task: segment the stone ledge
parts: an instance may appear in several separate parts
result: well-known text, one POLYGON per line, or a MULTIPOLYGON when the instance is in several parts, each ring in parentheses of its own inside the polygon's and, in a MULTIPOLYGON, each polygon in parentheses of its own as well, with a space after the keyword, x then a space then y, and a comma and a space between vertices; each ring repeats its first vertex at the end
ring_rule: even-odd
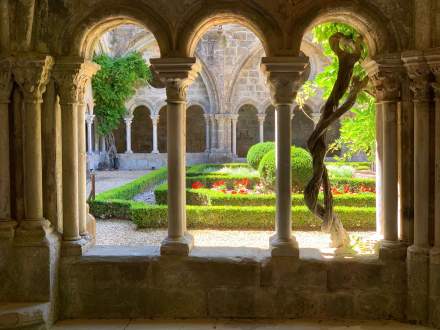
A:
POLYGON ((49 303, 4 303, 0 305, 0 329, 47 329, 46 323, 48 319, 49 309, 50 308, 49 303))

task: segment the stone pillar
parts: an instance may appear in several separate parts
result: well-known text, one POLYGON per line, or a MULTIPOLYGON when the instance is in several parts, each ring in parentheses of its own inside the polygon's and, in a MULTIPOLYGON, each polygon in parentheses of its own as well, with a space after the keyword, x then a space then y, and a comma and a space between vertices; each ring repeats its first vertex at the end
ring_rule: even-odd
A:
POLYGON ((430 251, 430 265, 429 282, 430 320, 432 324, 436 325, 440 324, 440 316, 437 309, 440 308, 440 225, 440 48, 436 48, 426 56, 429 65, 435 77, 435 81, 432 85, 435 93, 435 204, 434 227, 434 245, 430 251))
POLYGON ((401 97, 401 87, 402 65, 400 57, 397 58, 389 57, 370 62, 367 68, 375 89, 378 110, 381 115, 378 119, 382 125, 379 143, 382 142, 383 151, 382 166, 382 186, 383 188, 380 205, 383 209, 383 235, 384 239, 381 242, 380 255, 381 259, 395 258, 400 259, 404 259, 406 255, 406 247, 399 241, 398 228, 399 219, 398 202, 398 142, 397 121, 398 107, 401 97))
POLYGON ((222 114, 216 114, 215 117, 217 124, 217 150, 222 153, 226 154, 230 154, 231 152, 231 145, 230 136, 227 135, 228 130, 227 125, 230 125, 231 123, 229 115, 224 113, 220 113, 222 114))
POLYGON ((260 143, 264 142, 264 130, 265 114, 258 114, 259 128, 259 139, 260 143))
POLYGON ((9 104, 11 99, 12 83, 12 62, 9 60, 2 60, 0 63, 0 86, 2 86, 0 90, 0 174, 0 240, 11 240, 14 235, 14 229, 16 225, 15 221, 11 220, 11 201, 10 190, 11 186, 10 157, 10 145, 9 114, 9 104))
POLYGON ((19 240, 30 242, 38 242, 45 241, 47 235, 52 229, 48 220, 43 217, 42 161, 41 107, 42 97, 49 79, 49 75, 53 65, 53 59, 48 56, 43 55, 32 57, 24 57, 17 59, 16 64, 13 70, 16 81, 22 90, 24 101, 24 155, 23 159, 25 190, 24 188, 25 210, 25 219, 21 222, 16 234, 19 240))
POLYGON ((186 222, 186 170, 185 166, 186 142, 186 113, 187 89, 197 76, 200 67, 195 58, 166 58, 164 59, 151 59, 152 68, 166 85, 167 101, 167 136, 168 158, 168 235, 161 245, 161 255, 188 255, 193 247, 193 237, 187 233, 186 222))
POLYGON ((262 69, 267 76, 267 81, 271 92, 272 102, 275 108, 276 114, 276 206, 276 234, 271 239, 270 243, 272 256, 292 256, 297 258, 299 255, 299 248, 295 238, 292 234, 292 226, 291 213, 292 203, 291 196, 292 192, 291 173, 291 119, 292 107, 298 90, 303 82, 301 78, 304 71, 308 65, 308 58, 304 57, 267 57, 262 59, 262 69))
POLYGON ((211 126, 211 152, 212 150, 213 149, 217 149, 218 147, 218 138, 216 126, 216 122, 215 115, 211 115, 213 116, 210 116, 211 126))
POLYGON ((153 154, 157 154, 159 153, 158 146, 158 133, 159 115, 151 115, 152 124, 153 128, 153 148, 152 152, 153 154))
POLYGON ((63 176, 62 180, 63 190, 63 254, 67 255, 74 254, 82 254, 85 242, 81 238, 81 234, 87 235, 86 225, 87 213, 87 208, 85 198, 85 180, 86 170, 85 159, 85 139, 84 134, 81 134, 81 144, 84 144, 81 148, 81 154, 84 150, 84 157, 79 157, 79 153, 78 130, 78 117, 81 117, 81 126, 84 121, 85 107, 80 105, 80 97, 83 98, 85 86, 97 69, 96 65, 89 63, 84 63, 81 58, 62 58, 57 61, 54 72, 54 76, 60 97, 60 101, 62 121, 62 160, 63 176), (81 181, 82 188, 78 188, 81 181))
POLYGON ((238 115, 233 115, 231 116, 232 126, 232 153, 234 157, 237 157, 237 129, 238 115))
POLYGON ((205 149, 205 153, 209 153, 211 148, 210 147, 210 115, 208 114, 204 114, 205 124, 205 143, 206 147, 205 149))
POLYGON ((430 168, 429 160, 430 146, 430 70, 422 54, 417 52, 409 52, 404 55, 404 61, 411 81, 410 86, 413 93, 414 105, 414 244, 408 248, 408 321, 425 322, 428 317, 428 295, 429 267, 428 259, 429 249, 429 188, 431 181, 429 176, 430 168))
POLYGON ((132 144, 131 140, 132 134, 131 129, 133 118, 133 116, 129 116, 124 118, 126 125, 126 154, 131 154, 133 153, 132 148, 132 144))
POLYGON ((88 154, 91 155, 94 153, 92 139, 93 129, 93 124, 95 116, 95 115, 90 114, 86 116, 87 128, 87 144, 88 154))

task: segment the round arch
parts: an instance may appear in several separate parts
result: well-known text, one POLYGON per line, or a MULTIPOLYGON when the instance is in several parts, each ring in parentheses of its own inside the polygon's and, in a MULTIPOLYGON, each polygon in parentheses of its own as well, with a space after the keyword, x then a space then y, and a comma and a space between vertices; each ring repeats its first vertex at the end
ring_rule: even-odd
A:
POLYGON ((61 34, 59 37, 60 52, 64 55, 78 56, 89 59, 93 56, 93 50, 98 39, 101 35, 119 25, 126 24, 135 24, 143 27, 152 33, 158 43, 162 57, 170 53, 172 46, 170 28, 164 19, 153 9, 146 4, 141 2, 134 2, 130 0, 122 0, 115 4, 105 6, 99 5, 91 6, 89 10, 78 15, 74 19, 61 34))
POLYGON ((215 6, 204 6, 198 10, 192 11, 184 18, 179 26, 177 35, 180 36, 178 43, 178 50, 185 56, 193 56, 198 42, 203 35, 212 27, 216 25, 222 25, 230 23, 240 24, 248 28, 255 33, 262 43, 266 52, 269 56, 275 53, 280 43, 279 38, 282 34, 281 29, 276 21, 273 17, 261 14, 262 11, 258 8, 256 4, 251 5, 243 1, 237 2, 225 2, 215 6))
POLYGON ((265 108, 261 108, 261 102, 260 102, 257 100, 249 98, 247 98, 239 101, 236 106, 235 105, 232 111, 233 114, 239 114, 240 111, 243 107, 248 106, 255 108, 257 114, 261 114, 264 113, 265 108))
POLYGON ((380 11, 365 3, 361 5, 353 2, 352 0, 336 0, 332 1, 311 1, 311 4, 295 14, 296 18, 293 22, 289 31, 295 38, 291 38, 289 48, 295 49, 299 47, 306 31, 316 25, 328 22, 337 22, 349 24, 355 28, 364 37, 369 49, 369 55, 373 57, 380 54, 391 53, 401 50, 405 43, 403 40, 398 37, 401 33, 380 11))
POLYGON ((160 153, 166 153, 167 151, 167 105, 160 107, 158 113, 159 117, 158 128, 158 148, 160 153))
POLYGON ((133 111, 133 117, 131 129, 131 136, 132 149, 134 153, 150 153, 153 149, 153 130, 152 121, 150 115, 151 112, 149 108, 144 105, 138 105, 133 111))
POLYGON ((133 116, 134 112, 138 107, 143 106, 148 109, 149 109, 149 113, 153 115, 153 113, 154 105, 147 99, 139 99, 135 98, 133 99, 132 99, 126 104, 127 112, 129 116, 133 116))
POLYGON ((257 114, 258 116, 258 109, 253 104, 246 103, 239 108, 238 112, 237 131, 236 135, 237 139, 237 157, 246 157, 247 153, 251 146, 259 142, 259 124, 257 114))
POLYGON ((203 153, 206 149, 205 137, 206 135, 206 128, 204 116, 204 111, 203 107, 195 103, 191 104, 188 104, 187 110, 186 123, 186 151, 189 153, 203 153))

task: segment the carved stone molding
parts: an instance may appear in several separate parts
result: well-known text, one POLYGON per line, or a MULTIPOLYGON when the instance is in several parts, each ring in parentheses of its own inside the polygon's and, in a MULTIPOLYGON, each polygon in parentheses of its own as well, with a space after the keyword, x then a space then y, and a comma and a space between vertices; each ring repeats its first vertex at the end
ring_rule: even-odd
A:
POLYGON ((405 64, 410 81, 410 88, 413 93, 413 97, 414 101, 424 102, 430 100, 431 92, 431 71, 427 63, 425 58, 422 53, 418 52, 409 52, 404 54, 402 58, 405 64))
POLYGON ((403 64, 400 57, 392 57, 388 58, 384 58, 373 60, 368 63, 364 66, 370 77, 374 90, 375 95, 378 102, 389 101, 397 101, 401 96, 401 82, 403 74, 403 64))
POLYGON ((196 78, 201 69, 200 65, 195 58, 161 58, 159 59, 152 59, 150 60, 153 72, 156 72, 157 76, 164 84, 166 88, 167 100, 169 102, 176 102, 178 103, 187 101, 187 91, 189 86, 196 78))
POLYGON ((11 58, 6 58, 4 59, 0 59, 0 103, 9 103, 13 84, 12 75, 12 68, 13 62, 11 58))
POLYGON ((27 102, 42 102, 42 97, 46 89, 46 86, 49 80, 50 74, 53 67, 54 61, 52 57, 44 55, 39 55, 35 56, 22 56, 17 57, 13 68, 13 72, 16 83, 19 85, 23 93, 24 99, 27 102))
POLYGON ((127 126, 131 126, 133 121, 133 118, 135 117, 131 116, 127 116, 129 117, 125 117, 124 120, 127 126))
POLYGON ((92 62, 85 62, 80 58, 62 58, 57 61, 54 70, 54 79, 55 79, 60 97, 60 102, 63 104, 72 104, 84 101, 85 88, 93 76, 100 68, 100 66, 92 62))
POLYGON ((265 114, 258 114, 257 116, 258 120, 260 123, 264 123, 266 116, 265 114))
POLYGON ((285 104, 292 105, 296 97, 296 95, 299 89, 304 82, 303 74, 309 65, 309 61, 307 57, 267 57, 262 58, 261 69, 266 75, 269 88, 274 106, 285 104))
POLYGON ((440 101, 440 48, 436 48, 426 52, 426 60, 431 70, 431 71, 435 78, 435 83, 434 81, 431 85, 435 94, 436 99, 440 101))
POLYGON ((87 114, 86 117, 86 123, 87 121, 88 125, 92 125, 94 121, 95 117, 95 115, 89 114, 87 114))

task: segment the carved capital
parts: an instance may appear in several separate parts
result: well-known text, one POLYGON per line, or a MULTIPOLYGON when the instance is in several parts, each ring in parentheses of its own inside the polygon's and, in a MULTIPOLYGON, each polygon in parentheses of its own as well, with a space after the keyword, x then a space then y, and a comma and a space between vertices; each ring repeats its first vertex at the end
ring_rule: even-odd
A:
POLYGON ((4 59, 0 59, 0 103, 9 103, 13 84, 12 77, 12 67, 13 63, 11 58, 6 58, 4 59))
POLYGON ((92 114, 88 114, 87 116, 86 114, 86 121, 88 125, 92 125, 94 121, 95 117, 96 116, 92 114))
POLYGON ((307 57, 266 57, 262 59, 261 68, 267 77, 267 81, 271 94, 272 102, 275 106, 284 104, 291 105, 293 104, 297 93, 305 80, 303 74, 309 65, 309 61, 307 57))
POLYGON ((401 83, 403 72, 403 66, 400 57, 389 57, 373 60, 371 61, 364 66, 369 75, 373 86, 377 101, 379 102, 386 101, 397 101, 401 96, 401 83))
POLYGON ((257 115, 258 121, 261 123, 259 124, 263 124, 265 120, 266 116, 265 114, 259 114, 257 115))
POLYGON ((150 117, 152 121, 153 126, 157 126, 159 122, 160 118, 160 116, 158 115, 150 115, 150 117))
POLYGON ((215 114, 215 119, 219 125, 225 124, 229 122, 230 124, 231 116, 227 114, 215 114))
POLYGON ((404 63, 407 70, 408 77, 410 78, 410 88, 413 93, 413 97, 414 101, 429 101, 431 94, 431 72, 429 67, 424 56, 417 52, 415 53, 407 53, 403 58, 404 63))
POLYGON ((54 62, 52 57, 44 55, 39 56, 25 57, 17 57, 13 71, 14 77, 16 82, 20 87, 23 93, 24 99, 27 102, 42 102, 42 97, 46 89, 46 88, 54 62))
POLYGON ((150 59, 152 69, 156 73, 158 78, 162 81, 166 88, 167 102, 179 103, 187 101, 187 91, 189 86, 196 78, 201 68, 201 67, 195 58, 163 58, 158 59, 150 59))
POLYGON ((93 76, 100 68, 100 66, 91 62, 85 62, 79 58, 61 58, 57 63, 54 69, 54 79, 55 79, 60 97, 60 102, 63 104, 73 104, 83 101, 86 87, 93 76))
POLYGON ((126 124, 126 126, 131 126, 133 121, 133 118, 135 117, 131 116, 127 116, 129 117, 124 117, 124 120, 126 124))

